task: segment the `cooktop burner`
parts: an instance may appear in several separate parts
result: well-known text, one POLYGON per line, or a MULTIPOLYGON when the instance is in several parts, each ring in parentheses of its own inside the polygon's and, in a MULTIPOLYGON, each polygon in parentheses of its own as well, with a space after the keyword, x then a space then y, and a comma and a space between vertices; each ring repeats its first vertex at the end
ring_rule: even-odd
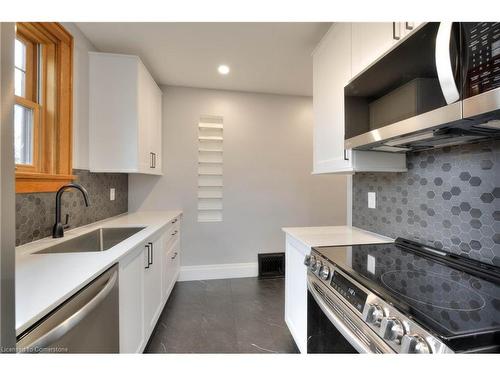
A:
POLYGON ((453 256, 431 249, 418 251, 399 242, 389 244, 361 245, 346 247, 322 247, 315 250, 359 281, 390 302, 402 312, 429 329, 443 339, 461 338, 483 332, 500 332, 500 274, 497 268, 474 264, 468 269, 465 261, 456 261, 453 256))
POLYGON ((403 270, 401 271, 389 271, 382 274, 381 279, 383 285, 406 300, 409 300, 421 305, 425 308, 432 310, 437 309, 461 311, 465 312, 478 311, 485 307, 486 303, 483 297, 470 288, 439 275, 428 274, 425 272, 403 270), (410 283, 406 281, 407 276, 412 279, 410 283))

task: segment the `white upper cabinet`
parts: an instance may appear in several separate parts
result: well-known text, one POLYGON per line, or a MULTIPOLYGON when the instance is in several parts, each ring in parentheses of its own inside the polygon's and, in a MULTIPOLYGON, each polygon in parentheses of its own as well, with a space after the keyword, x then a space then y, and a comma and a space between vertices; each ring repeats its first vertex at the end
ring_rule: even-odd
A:
POLYGON ((391 48, 410 34, 422 23, 420 22, 356 22, 352 24, 352 76, 354 77, 391 48))
POLYGON ((386 51, 401 38, 400 24, 393 22, 354 22, 352 25, 352 71, 354 77, 386 51))
POLYGON ((313 101, 314 123, 314 143, 313 154, 314 164, 313 173, 320 173, 345 170, 349 170, 349 163, 344 154, 344 86, 351 77, 351 57, 350 53, 351 43, 351 25, 347 23, 339 23, 332 26, 315 50, 313 56, 313 101))
POLYGON ((402 36, 403 38, 412 33, 421 25, 424 23, 422 22, 401 22, 400 25, 401 23, 402 36))
POLYGON ((313 154, 313 173, 353 173, 357 171, 381 171, 398 172, 406 170, 405 155, 376 152, 344 150, 344 87, 352 77, 353 62, 351 52, 353 37, 350 23, 335 23, 323 38, 313 53, 313 101, 314 123, 313 154))
POLYGON ((90 61, 89 134, 89 156, 90 170, 96 172, 115 172, 153 174, 162 175, 162 93, 150 74, 137 56, 90 52, 89 57, 90 61))

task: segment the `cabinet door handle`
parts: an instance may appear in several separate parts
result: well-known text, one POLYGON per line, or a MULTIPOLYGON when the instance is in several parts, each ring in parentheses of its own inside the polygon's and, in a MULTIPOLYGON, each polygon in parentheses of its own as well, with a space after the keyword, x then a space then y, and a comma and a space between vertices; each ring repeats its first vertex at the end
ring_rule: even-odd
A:
POLYGON ((147 258, 148 256, 147 263, 148 263, 146 267, 145 265, 145 269, 149 269, 150 267, 150 248, 149 244, 144 246, 147 248, 147 258))
POLYGON ((393 39, 396 40, 400 40, 401 36, 400 37, 399 22, 393 22, 393 39))
POLYGON ((153 244, 154 243, 150 242, 149 243, 151 250, 151 263, 150 263, 152 266, 153 262, 153 257, 154 249, 153 244))
POLYGON ((406 30, 413 30, 414 26, 413 24, 415 23, 411 22, 405 22, 405 26, 406 30))
POLYGON ((175 224, 178 220, 177 218, 173 220, 172 219, 171 224, 175 224))
POLYGON ((156 157, 156 153, 153 153, 153 166, 156 170, 156 159, 157 161, 156 157))
POLYGON ((151 169, 154 168, 153 161, 153 154, 154 156, 153 152, 150 152, 150 167, 151 169))
POLYGON ((171 236, 175 236, 178 232, 176 229, 172 234, 171 232, 171 236))
POLYGON ((178 253, 176 251, 173 256, 172 255, 171 259, 175 259, 177 257, 178 253))
POLYGON ((344 160, 348 161, 349 159, 347 155, 347 151, 348 150, 344 149, 344 160))

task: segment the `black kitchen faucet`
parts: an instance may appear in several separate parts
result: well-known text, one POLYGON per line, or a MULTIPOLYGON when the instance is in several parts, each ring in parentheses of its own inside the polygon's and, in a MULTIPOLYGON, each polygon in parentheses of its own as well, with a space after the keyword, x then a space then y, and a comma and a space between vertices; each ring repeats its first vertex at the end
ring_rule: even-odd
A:
MULTIPOLYGON (((78 184, 74 183, 70 183, 63 186, 57 191, 56 195, 55 218, 55 225, 54 223, 52 238, 59 238, 64 236, 64 232, 65 226, 61 222, 61 201, 62 195, 66 189, 74 188, 80 191, 83 195, 86 207, 90 206, 89 205, 88 191, 82 186, 78 184)), ((67 219, 66 222, 67 225, 67 219)))

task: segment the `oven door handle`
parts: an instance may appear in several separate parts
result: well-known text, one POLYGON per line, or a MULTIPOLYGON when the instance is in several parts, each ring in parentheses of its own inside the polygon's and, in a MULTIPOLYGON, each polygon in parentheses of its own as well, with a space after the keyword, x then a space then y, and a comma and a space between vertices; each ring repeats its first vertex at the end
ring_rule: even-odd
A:
MULTIPOLYGON (((342 320, 338 318, 336 314, 327 305, 324 301, 320 294, 316 291, 310 280, 308 275, 307 285, 309 291, 320 308, 333 325, 334 325, 347 341, 360 353, 376 353, 362 341, 346 326, 342 320)), ((349 312, 347 310, 345 314, 349 315, 352 320, 360 318, 349 312)), ((389 351, 388 351, 388 353, 394 353, 389 351)))

